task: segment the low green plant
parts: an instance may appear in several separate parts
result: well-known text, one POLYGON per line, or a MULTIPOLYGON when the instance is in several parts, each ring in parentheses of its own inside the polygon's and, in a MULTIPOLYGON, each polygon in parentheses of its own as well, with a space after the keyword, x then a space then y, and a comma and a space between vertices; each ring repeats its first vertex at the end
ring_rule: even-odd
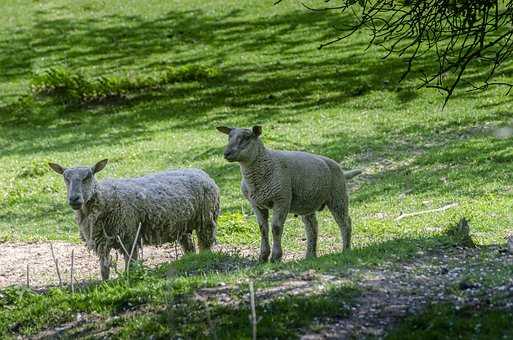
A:
POLYGON ((31 88, 33 93, 39 95, 45 95, 55 97, 65 102, 80 102, 84 103, 91 102, 97 102, 115 98, 120 98, 128 95, 131 93, 148 89, 152 89, 176 82, 202 81, 214 78, 220 75, 219 69, 200 65, 185 65, 178 67, 168 67, 163 70, 152 75, 142 75, 128 76, 112 75, 89 78, 82 73, 78 71, 62 67, 54 67, 46 70, 33 76, 31 82, 31 88))

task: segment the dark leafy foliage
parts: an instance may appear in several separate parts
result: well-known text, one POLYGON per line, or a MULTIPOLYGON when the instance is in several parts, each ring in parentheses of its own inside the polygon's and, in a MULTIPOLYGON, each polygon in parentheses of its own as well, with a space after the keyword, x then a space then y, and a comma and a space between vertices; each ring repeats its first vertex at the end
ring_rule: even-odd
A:
POLYGON ((459 85, 470 85, 468 91, 486 89, 492 85, 500 85, 508 87, 508 94, 513 84, 501 80, 502 73, 507 62, 513 52, 513 1, 485 0, 325 0, 321 7, 311 4, 304 5, 315 11, 338 11, 353 14, 354 20, 349 24, 338 28, 343 33, 337 38, 322 44, 320 48, 340 41, 361 30, 367 30, 370 34, 370 44, 382 46, 387 52, 385 58, 393 54, 405 59, 406 65, 402 80, 409 74, 415 61, 435 56, 438 66, 433 70, 419 70, 424 75, 420 87, 430 87, 439 89, 446 94, 445 104, 459 85), (483 67, 478 74, 469 71, 472 64, 483 67))

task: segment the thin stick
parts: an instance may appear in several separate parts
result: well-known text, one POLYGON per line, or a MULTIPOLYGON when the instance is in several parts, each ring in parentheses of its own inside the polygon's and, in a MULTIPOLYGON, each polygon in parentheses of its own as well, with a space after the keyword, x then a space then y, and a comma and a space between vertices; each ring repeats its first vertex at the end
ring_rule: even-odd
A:
POLYGON ((75 291, 74 288, 74 249, 72 249, 71 258, 71 270, 70 275, 71 287, 72 293, 73 295, 75 291))
POLYGON ((59 286, 62 286, 62 279, 59 268, 58 264, 58 260, 56 258, 54 252, 53 245, 54 244, 50 243, 51 252, 52 258, 53 258, 56 269, 57 274, 59 281, 59 286))
POLYGON ((250 293, 251 313, 252 334, 252 339, 255 340, 257 339, 257 320, 256 313, 255 298, 254 285, 253 281, 250 281, 249 284, 250 293))
POLYGON ((140 240, 140 260, 142 264, 144 262, 144 258, 143 243, 143 237, 141 237, 140 240))
POLYGON ((27 288, 30 288, 30 276, 29 265, 27 262, 26 271, 26 282, 27 288))
POLYGON ((427 210, 415 212, 407 214, 403 214, 396 218, 395 221, 399 221, 405 218, 415 216, 431 213, 436 212, 441 212, 447 210, 451 208, 457 207, 460 204, 456 203, 451 203, 453 204, 449 204, 440 208, 427 210))
POLYGON ((131 250, 128 261, 128 267, 129 267, 133 254, 137 244, 140 231, 142 225, 143 224, 139 223, 138 230, 137 230, 135 238, 133 242, 131 250))
MULTIPOLYGON (((120 235, 117 235, 118 241, 119 241, 122 248, 126 256, 124 256, 125 260, 128 256, 129 258, 129 254, 124 244, 119 236, 120 235)), ((126 262, 123 264, 125 265, 124 270, 126 273, 128 266, 128 261, 124 261, 126 262)))
POLYGON ((117 237, 117 238, 120 243, 121 246, 126 255, 129 256, 129 254, 124 245, 120 237, 119 236, 118 234, 117 237))

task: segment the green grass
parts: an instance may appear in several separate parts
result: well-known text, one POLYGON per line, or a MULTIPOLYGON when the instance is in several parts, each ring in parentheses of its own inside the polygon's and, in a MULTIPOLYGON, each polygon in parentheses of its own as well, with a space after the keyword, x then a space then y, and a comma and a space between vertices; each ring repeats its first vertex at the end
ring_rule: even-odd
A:
MULTIPOLYGON (((310 12, 294 1, 284 1, 274 7, 271 1, 142 1, 15 1, 1 3, 5 19, 0 22, 0 64, 3 70, 0 76, 0 242, 60 240, 80 242, 71 209, 65 205, 65 188, 62 179, 46 168, 49 160, 68 166, 93 163, 107 157, 111 162, 98 178, 136 176, 168 168, 202 167, 218 182, 222 192, 222 210, 218 234, 220 243, 258 247, 258 229, 254 216, 245 217, 251 210, 239 191, 240 174, 237 165, 226 163, 221 154, 227 138, 214 130, 217 125, 249 126, 263 124, 263 140, 271 148, 308 151, 331 157, 347 168, 363 168, 372 174, 359 182, 351 196, 354 252, 339 256, 340 238, 337 226, 327 211, 319 213, 321 254, 330 254, 319 260, 289 264, 298 270, 309 268, 328 271, 339 266, 380 264, 385 258, 400 260, 413 256, 418 249, 436 248, 447 241, 439 234, 464 216, 470 221, 472 237, 479 246, 501 243, 513 221, 513 147, 510 139, 496 139, 494 129, 512 124, 512 101, 497 88, 484 93, 457 93, 442 112, 443 96, 433 90, 414 91, 420 72, 435 67, 428 56, 418 61, 411 76, 399 85, 398 81, 406 65, 396 56, 383 60, 383 50, 367 47, 367 36, 361 32, 334 46, 318 50, 319 44, 337 36, 333 27, 350 18, 310 12), (399 214, 435 208, 454 202, 460 203, 455 209, 394 221, 399 214), (168 78, 167 70, 193 70, 199 65, 206 68, 208 76, 168 78), (61 70, 60 77, 49 77, 49 70, 61 70), (98 100, 91 100, 90 88, 99 93, 98 100), (124 93, 111 101, 110 93, 124 93), (212 78, 208 70, 216 70, 212 78)), ((26 294, 27 317, 2 309, 5 320, 24 320, 20 329, 27 333, 54 322, 38 301, 50 302, 57 309, 117 313, 116 301, 131 301, 129 296, 114 296, 104 309, 85 305, 97 289, 115 292, 121 283, 94 286, 72 298, 66 293, 26 294)), ((306 244, 300 219, 290 217, 285 227, 284 252, 304 252, 306 244)), ((144 303, 159 304, 162 297, 150 298, 144 285, 163 291, 166 282, 150 277, 120 292, 149 298, 144 303)), ((186 280, 183 293, 191 291, 202 279, 217 283, 228 273, 210 276, 217 266, 186 280)), ((134 332, 146 325, 158 328, 158 314, 130 324, 134 332)), ((243 269, 232 281, 250 275, 243 269)), ((261 268, 278 270, 287 264, 261 268)), ((69 319, 72 313, 67 311, 62 319, 69 319)), ((502 75, 509 78, 508 68, 502 75)))
MULTIPOLYGON (((133 267, 128 279, 124 277, 109 282, 82 287, 74 294, 68 289, 53 288, 43 294, 20 288, 4 289, 0 298, 0 336, 10 336, 17 334, 32 334, 42 329, 71 321, 80 313, 98 316, 109 327, 120 327, 116 336, 123 338, 154 335, 159 338, 174 337, 201 338, 213 331, 221 339, 250 338, 251 333, 249 301, 242 299, 248 292, 247 278, 255 280, 255 288, 260 289, 278 285, 282 280, 267 281, 263 279, 270 266, 250 264, 245 258, 220 254, 206 253, 198 255, 185 257, 169 265, 163 265, 155 270, 149 271, 139 267, 133 267), (195 297, 198 287, 216 287, 220 282, 237 286, 230 294, 235 304, 208 303, 209 315, 205 312, 205 303, 195 297), (108 320, 109 316, 121 315, 121 320, 108 320), (216 327, 209 328, 208 316, 216 327)), ((257 302, 257 312, 261 319, 259 323, 260 335, 266 338, 287 338, 298 335, 300 329, 309 329, 314 319, 346 317, 351 303, 358 291, 351 283, 329 285, 319 294, 307 295, 293 295, 281 294, 277 297, 257 302)), ((287 267, 300 274, 299 268, 287 267)))
MULTIPOLYGON (((7 72, 1 75, 0 138, 1 153, 0 176, 0 240, 16 241, 59 239, 77 241, 78 235, 72 212, 65 204, 63 180, 46 169, 46 161, 57 161, 65 165, 90 164, 104 157, 112 161, 99 178, 134 176, 173 167, 202 167, 215 179, 222 189, 224 214, 246 214, 250 210, 239 191, 240 174, 236 165, 227 163, 221 158, 225 137, 213 129, 218 124, 248 126, 258 123, 264 126, 264 140, 270 147, 310 151, 334 158, 347 168, 370 167, 375 175, 352 194, 351 210, 355 228, 355 247, 399 237, 414 238, 429 235, 424 226, 443 227, 466 215, 480 243, 501 242, 507 224, 511 223, 511 182, 513 150, 508 140, 497 140, 492 134, 494 127, 508 125, 511 119, 509 99, 498 92, 456 96, 445 111, 439 111, 443 98, 434 91, 413 91, 416 75, 402 84, 396 83, 403 67, 398 59, 381 60, 382 51, 375 49, 364 51, 366 35, 357 35, 335 47, 317 50, 318 43, 335 36, 331 25, 341 19, 337 16, 312 13, 293 3, 283 3, 278 6, 252 1, 213 3, 206 8, 199 2, 191 2, 109 3, 91 1, 26 3, 22 1, 3 5, 11 20, 0 24, 0 46, 6 51, 1 61, 7 72), (34 78, 52 69, 65 70, 68 77, 78 74, 95 84, 98 79, 145 79, 168 69, 188 68, 192 65, 206 65, 219 71, 219 76, 207 81, 187 81, 150 87, 114 101, 67 106, 60 97, 41 98, 32 94, 30 88, 34 78), (439 207, 455 200, 460 206, 443 214, 423 215, 398 224, 393 221, 400 213, 439 207), (377 166, 383 159, 389 162, 380 172, 377 166), (29 41, 34 48, 24 49, 29 41)), ((240 220, 234 233, 222 232, 232 224, 226 217, 220 225, 220 242, 255 245, 258 241, 255 220, 240 220)), ((321 253, 339 249, 338 228, 327 212, 320 213, 322 238, 321 253)), ((286 248, 296 251, 304 249, 302 226, 298 219, 290 218, 285 233, 286 248)))

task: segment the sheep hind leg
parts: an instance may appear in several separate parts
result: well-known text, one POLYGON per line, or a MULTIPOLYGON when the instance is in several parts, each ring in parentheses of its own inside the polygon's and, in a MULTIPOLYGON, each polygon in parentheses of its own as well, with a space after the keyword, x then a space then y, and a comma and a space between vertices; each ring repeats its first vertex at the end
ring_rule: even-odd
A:
POLYGON ((104 255, 100 256, 100 269, 102 280, 108 280, 110 275, 110 271, 111 263, 112 263, 110 254, 106 254, 108 255, 104 255))
POLYGON ((206 226, 200 230, 196 230, 196 234, 198 239, 198 247, 200 252, 205 251, 209 251, 215 243, 216 241, 215 230, 216 232, 216 222, 214 221, 210 221, 212 222, 209 222, 207 226, 206 226))
POLYGON ((178 240, 185 254, 186 253, 195 253, 195 246, 192 239, 192 233, 187 232, 180 236, 178 240))
POLYGON ((351 220, 349 216, 347 200, 335 199, 327 205, 329 209, 340 229, 342 241, 342 246, 344 251, 350 249, 351 245, 351 239, 352 229, 351 220))
POLYGON ((317 251, 318 229, 318 224, 315 213, 307 215, 302 215, 301 218, 305 226, 305 230, 307 241, 306 258, 314 258, 317 256, 316 249, 317 251))

